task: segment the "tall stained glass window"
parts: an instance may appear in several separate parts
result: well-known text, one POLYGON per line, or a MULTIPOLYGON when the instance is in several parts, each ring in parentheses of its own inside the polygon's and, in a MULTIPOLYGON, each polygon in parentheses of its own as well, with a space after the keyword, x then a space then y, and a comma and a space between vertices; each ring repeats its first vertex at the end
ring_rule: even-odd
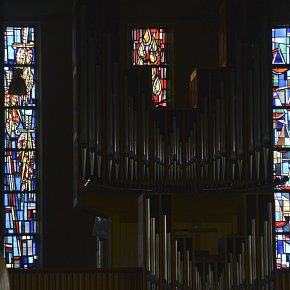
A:
POLYGON ((275 231, 276 253, 276 262, 277 268, 290 268, 290 185, 289 181, 290 171, 290 134, 289 130, 290 120, 290 27, 283 26, 272 29, 272 73, 273 127, 273 148, 274 182, 275 186, 274 190, 275 208, 275 231))
POLYGON ((151 66, 152 84, 152 99, 155 107, 166 107, 170 100, 170 94, 169 71, 168 67, 169 63, 168 58, 169 60, 168 50, 169 52, 168 33, 165 28, 132 28, 132 40, 133 44, 132 55, 132 61, 133 65, 144 66, 151 66))
POLYGON ((37 177, 38 173, 37 154, 36 148, 38 139, 37 114, 37 104, 38 90, 36 80, 37 63, 36 59, 35 40, 35 27, 9 26, 4 28, 4 115, 4 140, 1 142, 4 147, 4 187, 2 190, 4 205, 5 216, 4 221, 4 257, 8 268, 35 268, 38 264, 38 243, 39 233, 38 210, 38 192, 37 177), (18 88, 18 92, 12 88, 18 88))

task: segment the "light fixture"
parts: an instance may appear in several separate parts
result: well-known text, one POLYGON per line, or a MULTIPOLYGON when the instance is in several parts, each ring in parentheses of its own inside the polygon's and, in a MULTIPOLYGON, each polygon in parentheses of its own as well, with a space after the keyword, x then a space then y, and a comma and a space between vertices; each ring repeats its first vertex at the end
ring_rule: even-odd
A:
POLYGON ((22 69, 16 68, 15 70, 14 68, 12 75, 12 79, 9 86, 8 93, 10 95, 26 95, 27 93, 27 88, 25 82, 25 80, 21 77, 22 71, 22 69))

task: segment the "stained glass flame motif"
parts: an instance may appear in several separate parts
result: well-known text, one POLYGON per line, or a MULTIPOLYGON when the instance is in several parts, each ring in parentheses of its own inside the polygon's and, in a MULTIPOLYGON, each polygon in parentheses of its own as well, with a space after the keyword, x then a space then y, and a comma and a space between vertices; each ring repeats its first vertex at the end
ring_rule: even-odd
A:
POLYGON ((290 120, 290 56, 289 52, 290 36, 290 27, 279 27, 272 29, 272 91, 273 113, 273 163, 274 181, 275 219, 275 231, 276 253, 276 265, 278 269, 285 268, 290 268, 290 237, 289 233, 290 217, 290 183, 289 179, 290 175, 290 134, 289 130, 290 120))
POLYGON ((168 37, 167 33, 164 28, 132 28, 133 54, 133 65, 144 66, 152 66, 152 97, 155 107, 164 107, 168 105, 169 99, 169 88, 168 65, 168 37))
POLYGON ((4 150, 5 154, 4 171, 4 207, 5 215, 4 238, 4 255, 6 264, 8 268, 33 268, 38 266, 38 245, 39 229, 38 218, 37 169, 36 155, 37 135, 37 126, 36 103, 37 93, 35 79, 36 73, 35 50, 35 31, 34 27, 6 27, 4 31, 4 134, 4 150), (21 78, 25 81, 26 87, 26 95, 10 95, 8 92, 13 75, 13 69, 19 69, 21 72, 21 78))

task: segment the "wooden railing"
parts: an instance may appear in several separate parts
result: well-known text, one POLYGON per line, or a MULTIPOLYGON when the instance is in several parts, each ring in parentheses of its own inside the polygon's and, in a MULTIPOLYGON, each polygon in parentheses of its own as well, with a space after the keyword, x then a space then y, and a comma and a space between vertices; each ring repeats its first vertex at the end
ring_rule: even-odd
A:
POLYGON ((18 271, 14 270, 9 271, 9 274, 11 290, 142 290, 142 270, 139 268, 134 268, 130 269, 113 269, 91 270, 22 270, 18 271))

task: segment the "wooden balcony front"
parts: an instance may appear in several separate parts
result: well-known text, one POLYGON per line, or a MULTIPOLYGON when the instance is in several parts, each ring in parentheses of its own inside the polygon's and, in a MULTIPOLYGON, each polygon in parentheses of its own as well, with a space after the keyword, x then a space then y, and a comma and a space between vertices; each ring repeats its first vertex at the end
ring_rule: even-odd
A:
POLYGON ((11 290, 142 290, 142 269, 138 268, 128 268, 124 269, 100 269, 96 270, 92 269, 86 270, 11 270, 9 272, 10 286, 11 290))
MULTIPOLYGON (((30 270, 20 271, 10 270, 9 275, 11 290, 142 290, 142 268, 129 268, 127 269, 109 269, 87 270, 30 270)), ((289 289, 290 281, 290 271, 276 270, 275 273, 275 284, 274 289, 287 290, 289 289)))

